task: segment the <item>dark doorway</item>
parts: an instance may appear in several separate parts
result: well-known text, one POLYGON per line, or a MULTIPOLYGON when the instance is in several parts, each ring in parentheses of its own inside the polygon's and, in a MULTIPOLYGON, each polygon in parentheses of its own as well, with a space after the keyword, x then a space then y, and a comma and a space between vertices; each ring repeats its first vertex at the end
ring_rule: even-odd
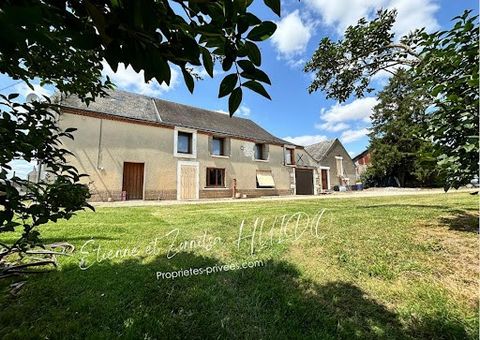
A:
POLYGON ((329 190, 328 185, 328 171, 326 169, 322 169, 321 172, 322 190, 329 190))
POLYGON ((296 194, 299 195, 313 195, 314 193, 313 182, 313 170, 305 169, 298 169, 298 167, 295 171, 296 177, 296 194))
POLYGON ((143 194, 144 172, 144 163, 136 163, 124 162, 123 173, 123 182, 122 191, 126 191, 126 200, 134 200, 143 199, 143 194))

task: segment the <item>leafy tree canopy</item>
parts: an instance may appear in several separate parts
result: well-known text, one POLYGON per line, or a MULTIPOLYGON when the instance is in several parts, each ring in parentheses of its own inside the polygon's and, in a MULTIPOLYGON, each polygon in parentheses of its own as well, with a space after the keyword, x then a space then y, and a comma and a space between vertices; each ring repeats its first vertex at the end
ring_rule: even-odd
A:
MULTIPOLYGON (((193 67, 203 67, 212 78, 215 59, 220 59, 224 71, 234 70, 222 82, 219 93, 220 98, 229 95, 229 110, 232 115, 241 103, 243 88, 247 88, 264 96, 270 98, 263 84, 270 84, 270 79, 260 68, 262 61, 257 42, 268 39, 277 28, 272 21, 263 21, 248 10, 254 0, 183 1, 153 0, 136 1, 120 0, 83 0, 79 1, 63 0, 7 0, 2 2, 0 13, 0 71, 13 78, 28 81, 38 76, 44 83, 54 84, 61 92, 74 93, 87 102, 102 93, 109 81, 103 82, 101 78, 102 60, 106 61, 115 72, 120 62, 131 66, 136 71, 144 70, 145 82, 155 78, 160 84, 169 84, 171 79, 171 68, 173 64, 180 68, 186 85, 191 93, 194 89, 193 67)), ((263 0, 276 14, 280 16, 280 0, 263 0)))
MULTIPOLYGON (((269 77, 260 69, 262 58, 257 43, 269 38, 277 27, 272 21, 263 21, 248 10, 254 0, 217 0, 213 1, 149 0, 138 1, 128 0, 3 0, 0 9, 0 72, 12 78, 22 80, 31 86, 32 80, 39 78, 42 84, 52 84, 62 93, 76 95, 87 104, 98 96, 106 95, 105 90, 112 85, 109 79, 103 80, 101 76, 104 60, 115 72, 120 63, 131 66, 136 71, 144 70, 145 82, 155 78, 159 83, 170 84, 171 68, 175 66, 181 70, 187 89, 194 91, 194 67, 203 67, 212 78, 215 62, 220 62, 224 71, 233 71, 221 81, 219 97, 229 96, 229 109, 231 116, 242 102, 242 92, 245 87, 270 99, 263 85, 271 83, 269 77)), ((31 249, 42 245, 37 227, 48 222, 70 217, 77 211, 88 207, 89 189, 79 181, 83 175, 67 163, 68 151, 62 148, 62 140, 73 137, 73 129, 59 130, 56 123, 60 109, 46 97, 46 101, 20 104, 16 100, 17 95, 0 96, 0 201, 0 233, 22 229, 21 237, 9 244, 0 244, 0 277, 15 275, 34 265, 49 263, 53 261, 25 263, 25 253, 39 252, 31 249), (51 179, 31 182, 8 174, 11 162, 16 159, 39 162, 51 179)), ((280 0, 264 0, 265 5, 280 16, 280 0)))
POLYGON ((413 76, 415 85, 428 101, 429 110, 425 114, 429 118, 422 137, 430 139, 437 150, 439 163, 443 166, 447 173, 445 188, 456 187, 466 183, 478 173, 478 139, 479 99, 478 87, 479 75, 479 43, 478 16, 471 16, 471 11, 465 11, 463 15, 453 18, 455 22, 450 30, 427 33, 422 29, 413 32, 397 41, 392 30, 396 15, 396 10, 379 11, 376 18, 372 22, 362 18, 357 25, 348 27, 342 40, 335 42, 328 38, 324 38, 309 62, 305 65, 305 72, 315 72, 315 77, 309 88, 310 93, 321 89, 330 97, 343 102, 352 96, 361 97, 372 91, 371 82, 373 76, 379 72, 383 71, 395 74, 400 66, 409 69, 413 76))

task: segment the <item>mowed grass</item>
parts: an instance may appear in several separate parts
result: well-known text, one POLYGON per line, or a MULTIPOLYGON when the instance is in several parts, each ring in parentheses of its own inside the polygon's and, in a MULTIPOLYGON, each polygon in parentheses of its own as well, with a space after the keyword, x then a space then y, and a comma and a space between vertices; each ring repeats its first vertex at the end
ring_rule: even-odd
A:
MULTIPOLYGON (((340 339, 478 339, 478 197, 463 192, 437 195, 295 201, 250 202, 156 207, 100 208, 95 212, 80 213, 70 220, 44 226, 41 231, 46 242, 67 241, 77 246, 73 256, 60 258, 60 268, 53 272, 30 275, 21 293, 15 297, 8 295, 8 284, 25 278, 0 281, 1 294, 0 333, 6 339, 48 338, 135 339, 208 338, 274 339, 291 338, 340 339), (264 260, 264 266, 170 279, 157 279, 156 273, 255 261, 264 260), (323 210, 318 228, 307 229, 307 215, 312 218, 323 210), (280 229, 282 216, 295 216, 280 229), (252 244, 253 225, 259 217, 252 244), (295 235, 295 223, 300 215, 299 226, 295 235)), ((2 234, 0 240, 13 240, 14 234, 2 234)))

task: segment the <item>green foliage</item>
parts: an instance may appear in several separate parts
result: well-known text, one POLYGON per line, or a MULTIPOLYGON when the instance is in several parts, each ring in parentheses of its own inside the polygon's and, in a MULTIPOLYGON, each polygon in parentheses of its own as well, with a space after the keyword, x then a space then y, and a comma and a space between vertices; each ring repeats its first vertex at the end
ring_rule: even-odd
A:
POLYGON ((68 219, 77 211, 91 206, 85 201, 89 196, 88 188, 79 182, 82 175, 72 166, 67 164, 67 158, 72 154, 67 150, 62 148, 61 140, 65 138, 73 138, 72 132, 76 129, 69 129, 62 131, 57 127, 56 120, 58 116, 58 111, 49 101, 20 104, 13 101, 17 95, 4 96, 0 94, 0 144, 2 148, 0 155, 0 206, 0 233, 14 231, 19 227, 23 229, 21 237, 10 244, 3 244, 0 253, 0 260, 13 252, 21 252, 42 244, 37 227, 50 221, 55 222, 60 219, 68 219), (16 159, 22 159, 28 161, 39 160, 48 174, 49 180, 33 183, 15 176, 9 177, 7 171, 11 169, 9 163, 16 159))
MULTIPOLYGON (((85 248, 59 260, 63 270, 51 274, 32 277, 24 290, 15 299, 0 293, 2 336, 6 339, 137 339, 161 337, 167 339, 397 339, 478 339, 478 233, 478 198, 460 192, 434 195, 411 195, 333 199, 240 201, 236 203, 207 203, 191 205, 98 208, 96 213, 82 212, 70 220, 48 225, 42 236, 51 241, 68 239, 79 249, 88 242, 85 248), (270 244, 268 233, 276 218, 301 212, 311 216, 326 208, 319 227, 321 239, 312 238, 307 230, 298 241, 270 244), (257 260, 265 260, 265 266, 242 270, 156 280, 155 273, 257 260), (222 240, 209 250, 199 247, 167 259, 166 255, 173 243, 175 250, 182 243, 203 238, 205 230, 207 239, 218 236, 222 240), (255 254, 250 256, 250 238, 237 250, 239 227, 244 220, 245 236, 251 235, 257 218, 264 219, 263 234, 255 234, 255 254), (97 253, 100 259, 87 270, 78 268, 83 258, 88 265, 97 260, 97 253), (145 249, 156 240, 154 253, 146 254, 145 249), (161 237, 175 229, 181 230, 178 236, 161 237), (129 255, 132 248, 140 249, 140 255, 129 255)), ((286 234, 293 236, 295 224, 291 222, 286 234)), ((7 289, 9 281, 0 282, 0 291, 7 289)), ((281 221, 277 221, 274 236, 279 234, 281 221)), ((13 234, 4 235, 2 239, 13 239, 13 234)))
MULTIPOLYGON (((103 83, 101 79, 102 60, 106 61, 115 72, 120 63, 131 66, 137 72, 143 69, 146 82, 154 78, 161 84, 169 84, 171 80, 171 68, 174 64, 181 69, 185 84, 191 93, 194 89, 194 67, 203 67, 212 78, 214 60, 220 60, 224 71, 234 68, 238 76, 238 86, 242 88, 242 78, 270 84, 268 76, 258 68, 261 64, 261 54, 255 43, 270 38, 276 30, 276 25, 270 21, 262 21, 248 10, 253 1, 226 0, 189 2, 161 0, 129 1, 74 1, 34 0, 26 1, 8 0, 3 2, 0 14, 0 72, 27 81, 37 77, 44 83, 53 84, 62 92, 75 94, 87 102, 102 94, 104 87, 110 85, 109 79, 103 83)), ((280 16, 280 0, 265 0, 265 4, 280 16)), ((233 88, 229 88, 223 95, 232 95, 233 88)))
POLYGON ((456 22, 452 29, 431 34, 423 34, 421 46, 423 49, 421 55, 422 61, 415 69, 418 86, 431 96, 433 108, 429 115, 429 122, 426 135, 431 137, 440 154, 439 163, 447 172, 446 190, 451 186, 456 188, 469 182, 479 171, 479 90, 479 39, 478 16, 471 16, 467 10, 463 15, 455 18, 456 22))
POLYGON ((308 89, 310 93, 320 90, 325 92, 328 98, 334 98, 340 101, 345 101, 353 94, 358 97, 362 97, 365 92, 371 92, 370 82, 373 76, 380 71, 389 71, 393 66, 402 65, 413 65, 418 58, 415 49, 418 40, 417 35, 422 31, 418 31, 402 38, 399 43, 395 43, 395 37, 391 30, 396 18, 397 11, 393 10, 386 10, 377 12, 377 17, 369 22, 364 18, 360 19, 357 25, 347 27, 343 38, 336 42, 327 37, 322 39, 311 60, 305 64, 304 72, 315 72, 315 77, 308 89))
MULTIPOLYGON (((193 67, 203 67, 209 76, 214 77, 214 61, 220 61, 224 72, 234 68, 234 73, 227 75, 220 85, 219 97, 229 96, 229 111, 232 116, 242 101, 242 85, 270 99, 262 83, 271 84, 268 76, 261 69, 261 53, 255 42, 267 40, 277 28, 273 22, 261 20, 248 11, 252 1, 227 0, 190 2, 161 0, 128 1, 124 0, 83 0, 79 1, 33 0, 5 0, 0 7, 0 73, 25 81, 30 87, 33 79, 39 79, 42 85, 50 84, 66 95, 74 94, 88 105, 96 97, 106 95, 105 89, 113 87, 109 79, 102 80, 101 73, 105 61, 115 72, 121 62, 138 72, 143 69, 146 82, 154 78, 160 83, 170 84, 173 64, 181 69, 185 84, 190 92, 194 90, 196 74, 193 67)), ((0 260, 13 251, 21 252, 41 244, 37 227, 47 222, 70 218, 74 212, 89 206, 86 201, 89 196, 88 189, 80 183, 81 176, 75 168, 67 164, 68 151, 61 148, 61 138, 73 138, 73 129, 59 131, 55 124, 57 109, 50 101, 19 105, 13 101, 17 95, 1 96, 0 141, 3 149, 0 155, 0 232, 11 231, 20 226, 25 230, 19 239, 11 244, 2 244, 0 260), (10 162, 17 159, 40 162, 50 173, 52 180, 30 183, 17 177, 9 178, 10 162)), ((280 16, 280 0, 265 0, 265 5, 280 16)))
POLYGON ((394 74, 400 66, 412 70, 415 80, 415 86, 427 101, 425 107, 430 109, 424 113, 426 122, 422 127, 421 135, 432 142, 435 150, 424 154, 435 154, 446 175, 444 185, 446 190, 451 187, 457 187, 470 181, 479 172, 478 159, 479 104, 478 99, 479 61, 478 57, 479 43, 477 16, 472 16, 471 11, 467 11, 461 16, 454 18, 456 22, 450 30, 427 34, 423 28, 414 32, 396 42, 392 29, 396 16, 396 10, 378 12, 377 16, 372 22, 362 18, 357 25, 348 27, 343 38, 336 43, 326 37, 321 41, 317 50, 305 67, 305 72, 315 72, 315 77, 309 88, 310 92, 321 90, 326 92, 328 98, 333 98, 344 101, 353 96, 360 97, 373 90, 370 85, 373 76, 382 70, 394 74))
POLYGON ((424 114, 428 101, 415 85, 411 73, 401 68, 390 80, 389 84, 378 95, 379 103, 374 107, 372 117, 372 129, 370 135, 370 147, 372 156, 371 165, 368 170, 370 179, 375 178, 380 181, 386 177, 393 177, 397 178, 401 186, 420 184, 425 185, 432 185, 431 180, 439 173, 433 156, 434 162, 429 162, 428 158, 432 159, 433 145, 429 140, 423 139, 423 132, 427 127, 427 116, 424 114))

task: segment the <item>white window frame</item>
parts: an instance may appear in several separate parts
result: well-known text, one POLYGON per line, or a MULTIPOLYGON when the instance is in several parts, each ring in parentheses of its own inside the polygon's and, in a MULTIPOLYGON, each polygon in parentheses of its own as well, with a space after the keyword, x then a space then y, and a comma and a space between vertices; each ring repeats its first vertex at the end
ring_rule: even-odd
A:
POLYGON ((284 159, 284 165, 290 167, 295 167, 296 165, 296 158, 295 160, 296 151, 296 147, 294 146, 289 145, 285 145, 283 149, 284 149, 283 155, 284 159), (293 149, 293 154, 292 156, 294 157, 291 161, 291 164, 287 164, 286 159, 286 151, 291 152, 293 149))
POLYGON ((341 176, 343 177, 344 172, 343 161, 343 157, 341 156, 335 156, 336 161, 340 160, 340 169, 338 169, 338 162, 336 162, 337 172, 337 176, 341 176))
POLYGON ((174 157, 183 158, 193 158, 193 159, 197 158, 197 130, 187 128, 183 128, 175 127, 174 132, 174 149, 173 151, 174 157), (192 153, 190 154, 178 153, 178 133, 180 132, 191 133, 192 135, 192 153))
POLYGON ((327 170, 327 188, 323 188, 323 185, 322 187, 322 191, 329 190, 330 190, 331 185, 330 182, 330 167, 322 166, 319 167, 320 171, 319 170, 320 174, 319 179, 320 177, 320 185, 322 185, 322 171, 320 170, 327 170))
MULTIPOLYGON (((230 143, 230 140, 226 137, 219 136, 213 135, 212 138, 212 148, 213 146, 213 139, 223 139, 223 150, 225 154, 225 150, 227 141, 230 143)), ((213 154, 211 148, 209 151, 210 156, 214 158, 222 158, 226 159, 230 158, 230 155, 224 154, 225 155, 217 155, 213 154)), ((229 147, 230 150, 231 146, 231 144, 229 147)))
POLYGON ((266 143, 254 143, 253 150, 252 160, 256 162, 269 162, 270 158, 270 145, 266 143), (268 150, 267 158, 265 159, 257 159, 255 153, 255 148, 257 144, 260 145, 262 145, 262 156, 264 156, 265 148, 266 145, 269 145, 268 150))

